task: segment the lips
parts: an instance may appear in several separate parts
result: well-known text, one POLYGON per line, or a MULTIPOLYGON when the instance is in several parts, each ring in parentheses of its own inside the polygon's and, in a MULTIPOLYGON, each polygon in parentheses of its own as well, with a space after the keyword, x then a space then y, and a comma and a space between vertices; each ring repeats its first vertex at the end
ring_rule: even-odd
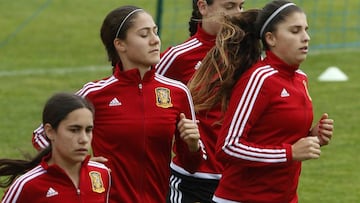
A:
POLYGON ((308 46, 306 46, 299 49, 304 53, 307 53, 308 51, 308 46))
POLYGON ((155 50, 151 50, 150 53, 154 53, 159 52, 161 51, 158 49, 153 49, 155 50))
POLYGON ((80 148, 82 149, 77 149, 76 152, 87 153, 88 153, 88 150, 85 148, 80 148))

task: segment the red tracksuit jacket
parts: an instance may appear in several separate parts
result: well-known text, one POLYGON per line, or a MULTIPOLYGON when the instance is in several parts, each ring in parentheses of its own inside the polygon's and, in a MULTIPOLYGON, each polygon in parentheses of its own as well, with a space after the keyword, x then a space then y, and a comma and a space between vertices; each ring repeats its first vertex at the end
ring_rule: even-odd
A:
POLYGON ((16 179, 12 185, 9 188, 3 197, 2 203, 38 203, 42 202, 61 203, 103 203, 108 202, 110 183, 110 173, 109 169, 100 163, 89 161, 89 157, 83 162, 80 174, 80 181, 79 188, 76 188, 71 180, 65 172, 65 171, 56 165, 48 165, 44 158, 41 164, 16 179))
POLYGON ((200 65, 202 60, 210 49, 215 45, 216 36, 207 34, 201 27, 202 26, 198 25, 198 29, 195 35, 191 37, 183 43, 173 47, 170 47, 164 51, 161 55, 160 62, 156 66, 156 72, 161 75, 178 80, 186 84, 190 79, 193 75, 196 70, 200 65))
MULTIPOLYGON (((156 71, 160 74, 182 82, 186 85, 195 72, 199 67, 203 59, 210 49, 214 47, 215 44, 216 36, 207 34, 201 27, 199 23, 196 34, 181 44, 169 48, 162 53, 160 62, 156 65, 156 71)), ((221 118, 221 111, 220 106, 208 111, 199 112, 196 116, 199 121, 198 126, 203 146, 206 152, 206 160, 202 162, 196 172, 192 174, 187 171, 182 170, 183 166, 180 166, 175 163, 171 164, 172 169, 184 175, 206 179, 220 179, 221 175, 221 168, 215 157, 215 147, 217 136, 220 132, 221 126, 217 123, 221 118)))
MULTIPOLYGON (((186 117, 195 121, 195 116, 191 96, 186 86, 180 82, 155 74, 155 69, 148 71, 141 80, 138 69, 123 71, 117 66, 112 76, 99 81, 87 83, 77 94, 86 97, 95 105, 95 114, 92 147, 95 156, 104 156, 110 160, 105 164, 112 170, 112 184, 110 202, 146 202, 153 203, 164 202, 168 189, 172 142, 175 135, 177 153, 175 157, 176 162, 181 164, 186 170, 191 172, 195 169, 202 158, 202 151, 194 153, 189 152, 186 143, 181 140, 177 128, 180 113, 185 113, 186 117)), ((34 142, 41 140, 41 129, 34 132, 34 142)))
POLYGON ((222 128, 222 132, 217 143, 217 158, 225 164, 222 178, 216 191, 214 200, 221 202, 220 200, 226 200, 255 203, 259 202, 266 203, 282 203, 297 202, 296 192, 302 163, 292 159, 291 145, 301 138, 307 136, 313 120, 312 102, 307 89, 307 76, 296 67, 287 65, 272 53, 267 51, 267 56, 264 60, 259 62, 241 77, 234 88, 222 128))

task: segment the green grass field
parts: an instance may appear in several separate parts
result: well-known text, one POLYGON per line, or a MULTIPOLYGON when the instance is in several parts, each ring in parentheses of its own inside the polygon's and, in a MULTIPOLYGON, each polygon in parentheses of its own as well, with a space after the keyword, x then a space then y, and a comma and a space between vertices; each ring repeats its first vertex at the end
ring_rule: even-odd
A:
MULTIPOLYGON (((52 1, 40 0, 26 0, 10 1, 0 0, 1 4, 0 9, 1 16, 0 21, 1 30, 0 35, 0 157, 22 158, 23 153, 35 154, 31 144, 31 134, 41 121, 41 110, 46 99, 55 92, 62 91, 74 92, 86 82, 104 77, 112 72, 107 62, 106 54, 99 37, 99 29, 103 19, 109 11, 121 5, 134 3, 144 8, 155 16, 156 0, 121 1, 71 0, 52 1)), ((323 148, 321 159, 304 162, 299 188, 300 203, 336 203, 340 202, 351 203, 360 202, 360 159, 358 155, 360 139, 360 116, 360 84, 357 80, 360 76, 358 65, 360 61, 360 49, 355 47, 351 49, 339 49, 328 51, 318 50, 311 53, 302 68, 308 75, 310 82, 310 92, 314 105, 315 121, 324 112, 328 112, 330 116, 335 119, 335 131, 333 139, 330 145, 323 148), (319 82, 317 78, 328 66, 337 66, 349 76, 349 82, 319 82)), ((171 4, 175 1, 165 0, 164 19, 163 23, 164 29, 161 36, 163 41, 163 49, 172 44, 182 42, 187 36, 187 24, 190 12, 190 6, 187 0, 177 4, 175 9, 171 4), (182 22, 181 31, 169 30, 168 26, 176 22, 182 22), (173 17, 172 13, 180 8, 179 16, 173 17)), ((0 188, 0 197, 4 191, 0 188)))

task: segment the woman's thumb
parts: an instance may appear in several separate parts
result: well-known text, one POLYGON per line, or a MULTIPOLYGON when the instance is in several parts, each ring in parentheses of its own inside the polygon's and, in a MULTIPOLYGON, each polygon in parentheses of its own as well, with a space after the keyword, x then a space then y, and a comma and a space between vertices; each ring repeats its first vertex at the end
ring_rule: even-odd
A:
POLYGON ((180 113, 180 120, 186 118, 184 113, 180 113))
POLYGON ((323 113, 321 117, 319 122, 324 119, 327 119, 329 117, 327 113, 323 113))

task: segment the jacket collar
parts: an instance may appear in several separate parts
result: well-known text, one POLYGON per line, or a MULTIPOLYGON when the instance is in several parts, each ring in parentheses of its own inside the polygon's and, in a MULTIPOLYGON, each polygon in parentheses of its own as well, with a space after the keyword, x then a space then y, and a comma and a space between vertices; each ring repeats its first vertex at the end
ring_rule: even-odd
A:
POLYGON ((279 72, 287 75, 290 76, 294 75, 295 71, 299 69, 299 65, 290 65, 286 63, 281 59, 274 54, 274 53, 270 51, 266 51, 266 56, 264 59, 265 64, 269 64, 272 67, 278 70, 279 72))
MULTIPOLYGON (((65 173, 63 169, 56 164, 51 164, 50 166, 47 162, 51 157, 51 153, 49 153, 49 154, 42 158, 42 159, 41 163, 40 163, 42 167, 50 173, 59 173, 60 171, 65 173)), ((82 163, 82 166, 87 165, 87 163, 88 163, 90 159, 90 155, 88 155, 82 163)))
POLYGON ((205 32, 201 26, 201 23, 198 23, 197 27, 197 31, 193 37, 193 38, 197 38, 202 40, 203 43, 210 43, 215 44, 216 36, 217 35, 211 35, 205 32))
POLYGON ((118 79, 124 81, 131 83, 135 83, 144 82, 150 81, 153 77, 155 73, 155 69, 153 65, 150 70, 146 72, 142 80, 138 69, 136 68, 124 71, 121 63, 119 63, 115 66, 113 75, 118 79))

